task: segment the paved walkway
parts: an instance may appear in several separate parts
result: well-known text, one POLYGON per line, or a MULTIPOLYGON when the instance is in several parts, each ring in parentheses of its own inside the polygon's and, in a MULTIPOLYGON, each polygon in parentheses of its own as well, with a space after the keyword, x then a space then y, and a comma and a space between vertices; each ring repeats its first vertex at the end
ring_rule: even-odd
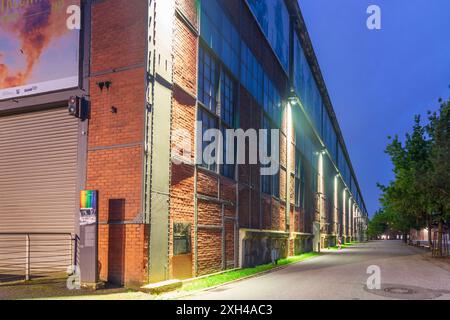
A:
MULTIPOLYGON (((288 266, 284 269, 257 277, 227 285, 187 297, 189 299, 202 299, 209 300, 213 299, 238 300, 314 299, 450 299, 450 259, 444 261, 431 259, 430 254, 422 249, 408 246, 399 241, 376 241, 351 247, 340 251, 328 251, 318 257, 293 265, 288 266), (381 290, 369 290, 365 289, 368 277, 367 268, 374 265, 380 267, 382 285, 381 290)), ((29 299, 33 298, 56 299, 95 299, 122 300, 126 299, 139 300, 153 300, 157 297, 138 292, 129 291, 125 289, 108 289, 95 292, 85 291, 68 291, 65 285, 65 281, 58 280, 34 281, 29 284, 10 286, 0 285, 0 299, 29 299)))
POLYGON ((358 245, 339 251, 327 251, 321 256, 288 267, 276 272, 221 287, 189 297, 191 299, 204 299, 211 300, 222 299, 229 300, 256 299, 261 300, 284 299, 411 299, 450 299, 450 263, 432 260, 424 250, 408 246, 399 241, 375 241, 358 245), (380 290, 369 290, 365 287, 369 276, 367 272, 368 266, 379 266, 381 273, 381 281, 382 285, 380 290))

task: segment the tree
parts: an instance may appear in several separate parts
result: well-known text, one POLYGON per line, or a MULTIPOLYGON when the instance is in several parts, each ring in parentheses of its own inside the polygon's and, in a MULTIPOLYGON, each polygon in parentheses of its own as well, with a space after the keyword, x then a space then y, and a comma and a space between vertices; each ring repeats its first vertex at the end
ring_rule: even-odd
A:
POLYGON ((425 137, 426 128, 421 125, 421 117, 416 115, 412 134, 406 134, 405 143, 401 142, 397 135, 395 136, 387 147, 386 152, 390 157, 394 167, 393 170, 395 178, 388 186, 378 185, 382 192, 382 196, 380 199, 384 212, 391 219, 390 223, 392 227, 404 234, 404 240, 406 241, 407 235, 412 228, 418 229, 430 224, 429 213, 429 199, 426 189, 426 175, 430 167, 430 141, 425 137))
MULTIPOLYGON (((428 175, 432 166, 430 159, 431 154, 432 142, 426 134, 427 130, 427 126, 422 126, 420 116, 416 116, 412 134, 407 136, 405 147, 407 153, 408 171, 409 178, 407 182, 408 188, 410 211, 416 220, 414 228, 419 229, 427 226, 431 231, 432 225, 430 203, 432 200, 428 191, 429 185, 428 175)), ((431 246, 431 233, 430 231, 428 241, 431 246)))
POLYGON ((404 241, 406 242, 408 233, 411 229, 416 227, 416 217, 406 210, 409 206, 407 203, 407 195, 404 190, 393 182, 388 187, 380 185, 379 186, 384 193, 380 199, 383 208, 384 216, 387 226, 391 230, 402 232, 404 241))
POLYGON ((384 233, 385 233, 388 228, 388 220, 382 210, 378 210, 369 222, 368 225, 367 231, 367 235, 371 238, 377 238, 383 234, 384 233))
POLYGON ((432 143, 430 158, 431 166, 427 176, 429 196, 431 200, 431 208, 434 218, 438 225, 438 249, 437 256, 443 256, 443 225, 450 217, 450 101, 444 102, 440 100, 441 105, 438 112, 429 113, 429 123, 427 127, 427 131, 432 143))
MULTIPOLYGON (((412 133, 406 135, 404 143, 396 136, 391 140, 386 149, 386 153, 390 156, 393 165, 394 179, 386 186, 379 184, 382 194, 380 201, 382 206, 383 216, 389 227, 401 231, 406 235, 411 228, 419 229, 427 226, 431 231, 433 223, 438 225, 438 256, 443 256, 443 231, 444 225, 449 223, 450 217, 450 101, 444 102, 440 99, 440 107, 438 111, 428 114, 428 124, 422 127, 420 115, 415 117, 412 133)), ((431 246, 431 232, 429 233, 429 241, 431 246)))

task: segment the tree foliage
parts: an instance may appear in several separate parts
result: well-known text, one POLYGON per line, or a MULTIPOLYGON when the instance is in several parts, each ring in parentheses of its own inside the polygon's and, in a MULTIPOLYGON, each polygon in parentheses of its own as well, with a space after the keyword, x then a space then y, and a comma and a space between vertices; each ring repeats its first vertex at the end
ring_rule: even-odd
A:
MULTIPOLYGON (((390 140, 385 152, 390 156, 393 167, 394 179, 387 186, 379 184, 382 194, 380 201, 383 209, 376 218, 374 223, 382 218, 388 227, 406 234, 413 228, 418 229, 435 224, 439 225, 439 238, 442 239, 442 227, 450 217, 450 101, 445 102, 441 101, 439 110, 428 115, 427 124, 422 125, 420 116, 416 116, 411 133, 407 133, 403 142, 396 136, 390 140)), ((377 229, 374 224, 373 229, 377 229)))
POLYGON ((369 238, 376 238, 381 235, 385 233, 389 226, 389 224, 388 226, 389 220, 386 216, 385 212, 380 210, 381 211, 376 212, 375 214, 369 222, 367 230, 367 234, 369 238))

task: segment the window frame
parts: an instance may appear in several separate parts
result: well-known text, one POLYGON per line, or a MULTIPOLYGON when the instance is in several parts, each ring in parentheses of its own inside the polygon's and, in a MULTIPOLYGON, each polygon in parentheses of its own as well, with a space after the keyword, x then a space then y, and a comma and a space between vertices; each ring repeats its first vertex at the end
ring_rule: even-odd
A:
MULTIPOLYGON (((199 55, 208 55, 211 61, 215 62, 217 75, 217 84, 215 88, 216 106, 214 110, 204 103, 201 99, 200 94, 197 100, 197 121, 204 119, 199 116, 204 114, 211 119, 216 122, 214 128, 219 129, 222 133, 223 137, 222 142, 222 148, 219 146, 223 162, 226 160, 226 140, 225 129, 235 129, 237 107, 238 103, 237 87, 238 82, 232 73, 211 48, 206 44, 202 40, 199 45, 199 55), (224 112, 223 101, 226 97, 228 101, 227 113, 228 117, 224 117, 224 112), (223 91, 225 85, 229 90, 227 97, 223 91)), ((233 180, 236 180, 235 174, 236 172, 236 164, 230 165, 224 163, 220 164, 217 163, 210 165, 203 163, 198 166, 204 169, 233 180)), ((198 77, 203 79, 201 73, 205 69, 200 67, 200 57, 199 62, 198 77)), ((201 84, 199 80, 198 89, 200 93, 201 84)), ((202 153, 206 145, 202 144, 202 153)), ((202 127, 202 134, 205 132, 202 127)), ((208 126, 208 129, 213 128, 208 126)))

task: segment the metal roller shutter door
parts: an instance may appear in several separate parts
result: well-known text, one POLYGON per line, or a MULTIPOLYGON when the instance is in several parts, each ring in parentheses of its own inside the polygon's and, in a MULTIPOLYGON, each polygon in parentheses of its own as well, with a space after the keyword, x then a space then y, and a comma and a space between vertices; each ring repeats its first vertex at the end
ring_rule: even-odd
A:
POLYGON ((74 233, 77 196, 77 164, 78 142, 78 120, 68 115, 66 107, 48 110, 0 117, 0 233, 74 233))

